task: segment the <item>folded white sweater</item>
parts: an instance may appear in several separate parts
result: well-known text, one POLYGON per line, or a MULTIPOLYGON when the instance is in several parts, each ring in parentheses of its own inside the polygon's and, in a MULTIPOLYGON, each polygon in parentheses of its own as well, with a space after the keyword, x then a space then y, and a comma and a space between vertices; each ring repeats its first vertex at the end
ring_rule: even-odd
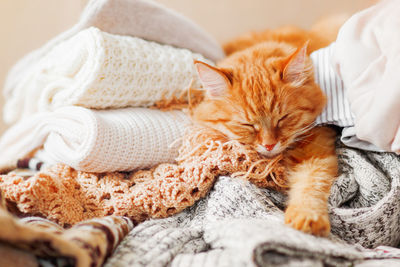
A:
POLYGON ((143 108, 131 108, 111 110, 92 110, 80 107, 64 107, 51 112, 36 113, 28 119, 22 120, 9 129, 0 140, 0 168, 14 167, 18 159, 23 157, 32 151, 43 146, 40 156, 45 157, 47 162, 52 163, 57 162, 66 164, 78 170, 93 172, 124 171, 150 167, 160 163, 171 162, 175 159, 179 145, 170 147, 177 139, 183 135, 186 126, 190 124, 190 120, 182 111, 174 111, 166 112, 143 108))
POLYGON ((45 56, 56 46, 62 42, 69 39, 84 29, 94 26, 106 32, 114 34, 139 37, 143 39, 186 49, 199 53, 212 60, 216 61, 223 58, 224 54, 222 49, 215 39, 192 21, 173 10, 167 8, 157 2, 149 0, 90 0, 85 8, 76 24, 71 28, 55 37, 40 48, 28 54, 19 61, 10 71, 3 91, 6 99, 10 97, 15 89, 25 77, 30 75, 31 71, 36 67, 38 61, 45 56))
POLYGON ((92 27, 78 33, 73 37, 55 46, 46 56, 41 59, 30 73, 23 78, 13 92, 6 100, 4 111, 4 117, 7 122, 14 122, 19 119, 40 111, 49 111, 62 106, 75 105, 97 109, 131 107, 143 107, 151 105, 162 98, 180 94, 192 84, 193 88, 201 88, 193 62, 194 59, 205 60, 201 55, 193 53, 188 50, 160 44, 133 37, 114 35, 103 32, 96 28, 92 27))

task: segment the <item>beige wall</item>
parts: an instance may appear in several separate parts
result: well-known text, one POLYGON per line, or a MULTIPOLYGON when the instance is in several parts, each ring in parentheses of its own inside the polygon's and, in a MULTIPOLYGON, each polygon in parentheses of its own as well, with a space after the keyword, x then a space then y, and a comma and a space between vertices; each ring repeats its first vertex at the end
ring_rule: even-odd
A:
MULTIPOLYGON (((77 20, 83 5, 83 0, 0 0, 0 57, 1 61, 0 68, 0 91, 2 92, 5 77, 9 68, 21 57, 26 53, 41 46, 44 42, 58 33, 69 28, 77 20)), ((1 93, 0 110, 0 133, 5 127, 2 123, 2 108, 3 98, 1 93)))
MULTIPOLYGON (((245 0, 156 0, 182 13, 192 19, 203 27, 221 42, 246 31, 274 27, 289 23, 306 27, 323 15, 341 12, 351 13, 370 4, 371 0, 245 0)), ((32 49, 40 47, 45 41, 71 26, 78 18, 80 12, 86 0, 0 0, 0 32, 1 36, 0 49, 0 79, 1 89, 7 71, 16 60, 32 49)), ((0 122, 0 133, 4 128, 0 122)), ((0 108, 4 101, 0 100, 0 108)))
POLYGON ((344 13, 350 14, 371 4, 374 0, 199 0, 195 1, 185 0, 157 0, 157 1, 173 8, 189 17, 205 28, 221 42, 233 37, 238 34, 251 30, 259 30, 267 28, 272 28, 287 24, 295 24, 304 27, 309 27, 311 24, 322 16, 331 14, 344 13))

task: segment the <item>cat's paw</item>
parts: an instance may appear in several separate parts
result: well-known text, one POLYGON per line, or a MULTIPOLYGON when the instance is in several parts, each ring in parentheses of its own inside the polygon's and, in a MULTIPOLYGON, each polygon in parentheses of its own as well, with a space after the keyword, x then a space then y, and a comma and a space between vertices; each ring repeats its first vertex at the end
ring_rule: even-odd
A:
POLYGON ((328 236, 330 232, 330 226, 329 217, 327 212, 317 212, 309 208, 299 207, 300 206, 289 205, 285 213, 285 223, 289 225, 295 229, 318 236, 328 236))

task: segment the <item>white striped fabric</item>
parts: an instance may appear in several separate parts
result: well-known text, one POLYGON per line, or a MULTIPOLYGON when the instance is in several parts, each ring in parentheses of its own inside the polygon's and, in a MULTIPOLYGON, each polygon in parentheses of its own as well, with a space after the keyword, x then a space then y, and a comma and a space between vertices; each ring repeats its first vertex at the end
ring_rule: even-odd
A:
POLYGON ((315 79, 316 82, 321 88, 327 97, 327 104, 321 115, 317 118, 316 123, 319 124, 331 124, 344 127, 354 126, 354 116, 350 109, 350 105, 345 95, 345 90, 343 82, 335 72, 331 65, 331 58, 334 47, 334 43, 325 48, 317 50, 310 55, 314 65, 315 79))

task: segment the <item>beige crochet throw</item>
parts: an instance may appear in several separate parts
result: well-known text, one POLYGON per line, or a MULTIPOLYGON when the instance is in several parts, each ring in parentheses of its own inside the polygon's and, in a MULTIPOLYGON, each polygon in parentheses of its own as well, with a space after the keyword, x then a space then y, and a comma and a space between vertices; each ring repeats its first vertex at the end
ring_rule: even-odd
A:
POLYGON ((261 187, 268 187, 283 191, 286 187, 284 177, 284 169, 280 162, 281 157, 270 159, 261 158, 259 154, 251 148, 236 141, 228 141, 226 137, 215 131, 204 128, 193 128, 183 138, 176 164, 161 164, 149 170, 142 170, 130 173, 117 172, 98 174, 77 171, 65 165, 57 165, 28 178, 23 177, 14 172, 0 176, 0 189, 11 206, 26 214, 38 214, 65 226, 75 224, 83 220, 110 215, 122 215, 130 218, 137 223, 149 218, 157 218, 164 217, 177 213, 190 206, 197 200, 205 196, 213 184, 217 176, 229 174, 233 177, 240 177, 248 180, 261 187))

